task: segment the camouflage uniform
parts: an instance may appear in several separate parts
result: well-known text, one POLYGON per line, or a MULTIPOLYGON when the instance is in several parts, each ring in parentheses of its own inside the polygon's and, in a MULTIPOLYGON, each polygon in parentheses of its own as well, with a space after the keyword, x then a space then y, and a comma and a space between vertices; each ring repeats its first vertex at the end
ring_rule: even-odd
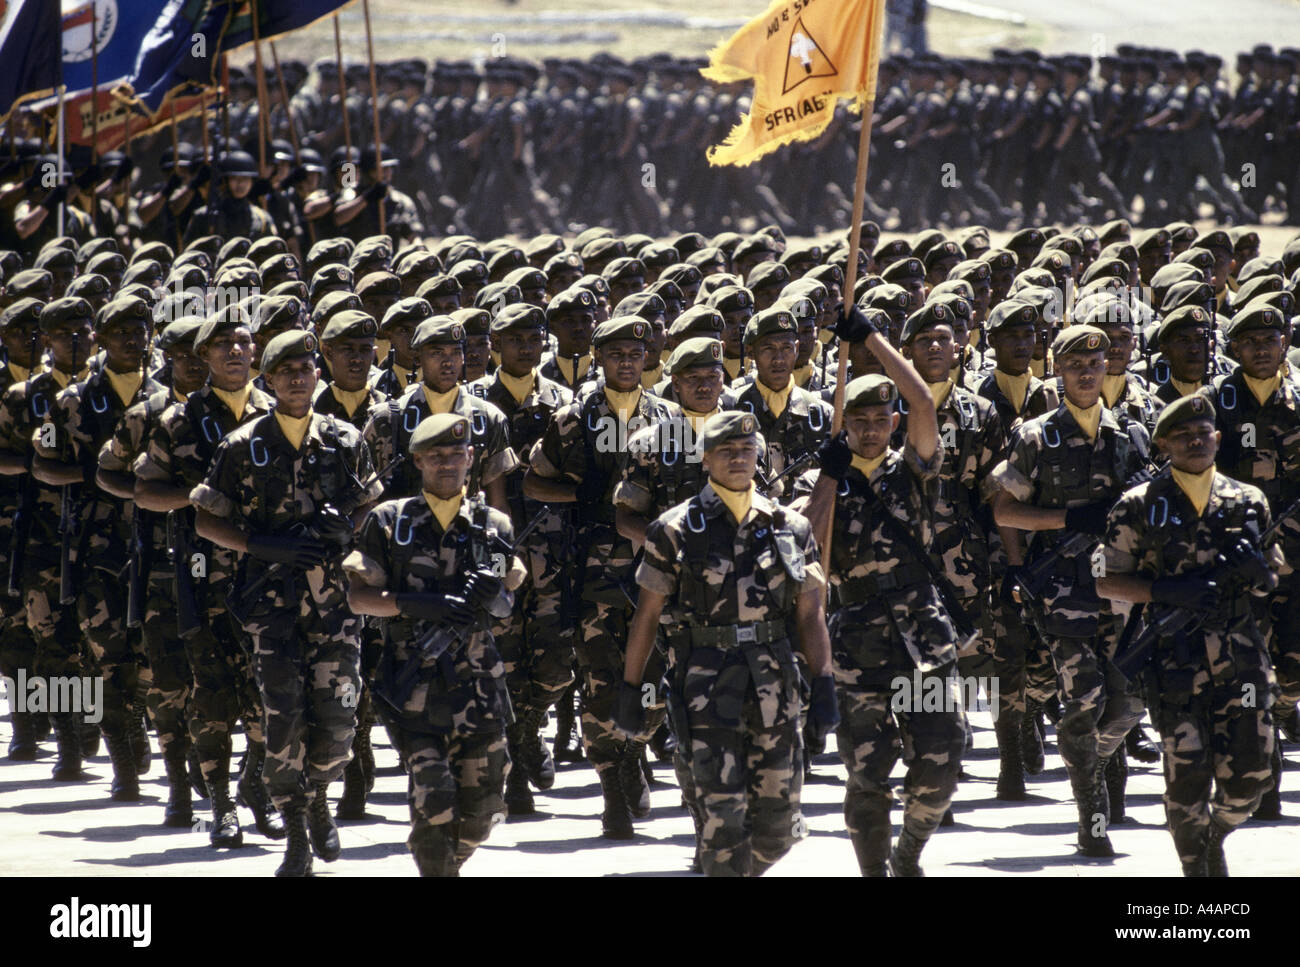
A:
MULTIPOLYGON (((943 447, 924 465, 908 444, 902 451, 889 450, 869 479, 852 468, 837 488, 830 558, 827 564, 829 627, 841 722, 837 730, 838 752, 848 771, 843 815, 863 872, 879 868, 888 853, 891 838, 890 813, 894 797, 888 778, 902 751, 907 768, 903 794, 905 830, 924 843, 947 811, 956 786, 965 739, 960 700, 955 692, 956 632, 924 565, 886 528, 882 514, 892 515, 926 547, 934 542, 935 483, 946 453, 943 447), (917 695, 911 709, 897 708, 891 699, 898 676, 946 679, 944 709, 926 711, 917 695)), ((795 483, 795 498, 811 494, 818 473, 810 470, 795 483)))
POLYGON ((761 875, 788 851, 799 836, 802 779, 801 684, 789 630, 799 594, 825 585, 809 523, 805 518, 755 493, 749 513, 738 526, 710 483, 696 496, 675 506, 647 527, 645 556, 635 575, 639 586, 668 597, 668 607, 678 620, 669 636, 673 653, 670 696, 683 745, 689 745, 690 772, 702 820, 701 863, 706 875, 761 875))
MULTIPOLYGON (((455 643, 438 657, 419 659, 415 647, 431 628, 413 618, 384 618, 384 650, 375 683, 382 716, 394 726, 395 741, 410 777, 408 792, 412 830, 408 841, 424 875, 453 875, 504 815, 503 787, 510 764, 504 730, 512 718, 505 670, 491 633, 504 625, 499 619, 472 632, 464 644, 455 643), (395 681, 410 661, 415 675, 403 695, 395 681), (437 861, 427 865, 419 850, 429 844, 437 861)), ((508 543, 513 534, 509 518, 478 500, 464 500, 445 532, 422 496, 385 501, 369 513, 343 566, 352 580, 389 591, 458 593, 487 548, 489 528, 508 543)), ((499 600, 500 612, 509 611, 511 595, 507 590, 499 600)))
POLYGON ((766 462, 772 474, 780 474, 788 467, 810 454, 814 454, 830 431, 832 408, 816 395, 793 385, 787 402, 779 417, 774 417, 761 396, 756 377, 724 391, 720 404, 722 409, 746 410, 755 414, 759 421, 759 430, 767 444, 766 462))
MULTIPOLYGON (((1163 742, 1166 814, 1177 851, 1186 868, 1204 854, 1207 834, 1217 825, 1221 834, 1246 821, 1270 785, 1269 766, 1275 742, 1269 706, 1277 688, 1263 636, 1254 620, 1248 596, 1239 592, 1194 631, 1159 640, 1145 675, 1147 700, 1163 742)), ((1215 472, 1207 504, 1200 516, 1166 469, 1150 481, 1125 492, 1110 514, 1105 547, 1107 573, 1157 579, 1202 571, 1246 532, 1257 537, 1270 526, 1270 511, 1261 490, 1215 472)), ((1274 571, 1284 562, 1276 537, 1260 550, 1274 571)))
MULTIPOLYGON (((252 662, 265 709, 266 783, 277 810, 308 804, 307 785, 321 786, 340 777, 349 757, 360 693, 359 652, 360 620, 349 612, 336 564, 267 581, 243 629, 252 637, 252 662)), ((360 485, 371 476, 370 452, 354 427, 314 413, 298 450, 293 449, 272 413, 240 426, 220 442, 205 480, 191 492, 194 506, 254 533, 280 533, 311 518, 321 506, 378 499, 383 486, 375 480, 364 493, 360 485)), ((232 587, 243 588, 267 565, 242 555, 232 587)))

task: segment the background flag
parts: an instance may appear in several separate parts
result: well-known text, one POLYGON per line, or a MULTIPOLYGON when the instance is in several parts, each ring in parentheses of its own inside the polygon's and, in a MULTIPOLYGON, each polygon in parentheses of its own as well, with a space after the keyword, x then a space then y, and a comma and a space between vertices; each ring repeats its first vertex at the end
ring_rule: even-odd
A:
POLYGON ((742 118, 723 143, 708 150, 711 165, 747 165, 785 143, 814 139, 828 126, 840 97, 861 98, 868 106, 874 98, 886 0, 777 0, 763 13, 710 53, 710 66, 701 71, 706 78, 723 83, 754 81, 754 94, 750 113, 742 118))
POLYGON ((0 118, 6 117, 17 102, 52 91, 61 83, 61 30, 59 5, 51 0, 0 0, 0 86, 0 118))

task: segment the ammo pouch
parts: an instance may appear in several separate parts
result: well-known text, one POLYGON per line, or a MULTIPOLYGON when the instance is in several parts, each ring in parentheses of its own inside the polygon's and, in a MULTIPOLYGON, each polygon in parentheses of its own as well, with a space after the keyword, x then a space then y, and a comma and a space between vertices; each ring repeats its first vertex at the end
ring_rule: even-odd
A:
POLYGON ((930 572, 922 565, 913 561, 902 563, 885 571, 842 581, 835 589, 839 607, 849 607, 869 603, 874 599, 891 597, 919 586, 928 586, 931 582, 930 572))

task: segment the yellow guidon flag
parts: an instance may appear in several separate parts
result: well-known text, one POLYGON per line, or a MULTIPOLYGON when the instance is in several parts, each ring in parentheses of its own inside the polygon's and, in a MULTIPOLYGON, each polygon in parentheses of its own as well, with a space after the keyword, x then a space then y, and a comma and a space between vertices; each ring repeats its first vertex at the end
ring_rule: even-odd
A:
POLYGON ((746 165, 785 143, 811 140, 821 134, 832 119, 838 97, 853 97, 870 106, 874 97, 886 0, 775 0, 767 10, 710 53, 710 65, 701 72, 708 79, 722 83, 754 81, 752 108, 721 144, 708 150, 708 161, 714 165, 746 165))

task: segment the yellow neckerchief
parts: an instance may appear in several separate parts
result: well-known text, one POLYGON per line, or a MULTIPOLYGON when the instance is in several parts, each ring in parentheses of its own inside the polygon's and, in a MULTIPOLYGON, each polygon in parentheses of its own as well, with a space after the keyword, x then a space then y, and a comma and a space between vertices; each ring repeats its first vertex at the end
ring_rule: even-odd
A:
POLYGON ((755 485, 752 481, 747 489, 739 491, 728 489, 710 477, 710 483, 716 493, 733 517, 738 525, 743 521, 751 508, 753 496, 755 492, 755 485))
POLYGON ((828 329, 821 329, 818 333, 818 341, 824 345, 828 345, 834 337, 834 333, 828 329))
POLYGON ((250 382, 257 379, 261 375, 261 371, 255 367, 250 367, 249 376, 250 382))
POLYGON ((1016 414, 1022 411, 1027 400, 1032 375, 1029 370, 1020 375, 1013 375, 996 368, 994 372, 997 386, 1011 403, 1016 414))
POLYGON ((742 363, 740 357, 729 357, 724 355, 722 362, 725 370, 728 376, 729 381, 734 381, 742 371, 742 363))
POLYGON ((611 410, 614 411, 621 423, 626 423, 632 414, 636 413, 643 391, 642 387, 638 386, 633 391, 627 392, 614 391, 607 384, 604 388, 605 399, 611 410))
POLYGON ((1192 395, 1201 389, 1202 385, 1201 381, 1197 381, 1185 383, 1171 376, 1169 383, 1173 385, 1178 392, 1180 397, 1192 395))
POLYGON ((1114 407, 1125 391, 1127 376, 1125 372, 1117 375, 1103 375, 1102 397, 1108 407, 1114 407))
POLYGON ((976 326, 968 332, 968 347, 973 348, 978 348, 982 340, 982 329, 976 326))
POLYGON ((365 386, 356 391, 344 391, 335 384, 330 384, 330 389, 334 397, 344 408, 346 415, 351 416, 357 409, 369 396, 369 388, 365 386))
POLYGON ((502 368, 498 368, 497 372, 503 385, 517 403, 521 403, 531 393, 536 382, 536 370, 530 370, 526 376, 522 377, 513 376, 502 368))
POLYGON ((874 458, 865 457, 857 454, 853 454, 851 460, 851 466, 861 472, 863 476, 869 479, 871 474, 883 463, 888 453, 887 447, 880 455, 874 458))
POLYGON ((313 410, 309 409, 305 416, 298 418, 288 416, 276 409, 275 417, 282 431, 295 451, 301 449, 303 440, 310 425, 313 410))
POLYGON ((395 360, 392 371, 397 380, 403 392, 408 388, 410 377, 410 372, 403 367, 399 366, 395 360))
POLYGON ((1095 442, 1097 435, 1102 412, 1102 408, 1100 400, 1087 409, 1080 408, 1067 399, 1063 401, 1067 409, 1090 440, 1095 442))
POLYGON ((641 378, 641 384, 643 388, 649 389, 662 379, 665 364, 661 361, 654 369, 644 369, 641 378))
POLYGON ((228 391, 212 386, 213 393, 226 404, 234 415, 237 422, 241 421, 248 401, 252 391, 252 381, 244 385, 240 390, 228 391))
POLYGON ((1173 480, 1193 504, 1198 516, 1203 514, 1209 500, 1215 469, 1213 465, 1199 473, 1189 473, 1175 468, 1171 468, 1173 480))
POLYGON ((1282 382, 1282 377, 1280 372, 1268 379, 1260 380, 1251 377, 1243 372, 1244 380, 1259 404, 1264 405, 1267 401, 1280 386, 1282 382))
POLYGON ((422 492, 427 504, 444 531, 446 531, 452 521, 458 513, 468 488, 462 487, 461 491, 452 498, 443 499, 426 490, 422 492))
POLYGON ((124 406, 129 405, 143 381, 143 373, 139 371, 132 371, 125 373, 117 373, 105 367, 105 372, 112 387, 124 406))
POLYGON ((954 382, 951 378, 940 382, 927 384, 933 398, 936 409, 941 408, 947 400, 954 386, 954 382))
POLYGON ((716 406, 712 411, 706 412, 702 412, 696 411, 683 407, 683 413, 686 417, 691 427, 694 434, 697 438, 702 429, 704 422, 710 417, 720 412, 722 407, 716 406))
POLYGON ((179 402, 187 402, 189 395, 181 393, 175 386, 171 387, 174 399, 179 402))
POLYGON ((792 377, 794 384, 802 388, 806 387, 814 372, 814 365, 810 362, 798 368, 793 371, 792 377))
POLYGON ((431 389, 426 383, 420 385, 430 411, 430 415, 436 415, 450 412, 459 392, 459 386, 454 386, 448 391, 441 393, 431 389))
POLYGON ((391 347, 391 340, 377 336, 375 349, 376 355, 376 362, 386 360, 391 347))
POLYGON ((85 377, 87 370, 84 369, 79 373, 75 375, 69 374, 55 367, 50 370, 52 377, 61 389, 66 388, 70 381, 79 381, 85 377))
POLYGON ((29 379, 45 371, 43 365, 39 361, 34 367, 30 368, 22 367, 11 361, 7 364, 14 382, 25 382, 29 379))
MULTIPOLYGON (((575 379, 573 358, 557 354, 555 358, 557 366, 569 387, 575 385, 575 379)), ((585 354, 578 359, 579 372, 584 375, 588 370, 592 358, 590 354, 585 354)))
POLYGON ((756 378, 754 384, 757 388, 760 395, 773 417, 779 419, 787 404, 795 384, 793 378, 788 378, 785 387, 779 390, 774 390, 765 385, 761 380, 756 378))
POLYGON ((1031 359, 1028 371, 1037 378, 1042 379, 1046 371, 1046 358, 1041 360, 1037 359, 1031 359))

